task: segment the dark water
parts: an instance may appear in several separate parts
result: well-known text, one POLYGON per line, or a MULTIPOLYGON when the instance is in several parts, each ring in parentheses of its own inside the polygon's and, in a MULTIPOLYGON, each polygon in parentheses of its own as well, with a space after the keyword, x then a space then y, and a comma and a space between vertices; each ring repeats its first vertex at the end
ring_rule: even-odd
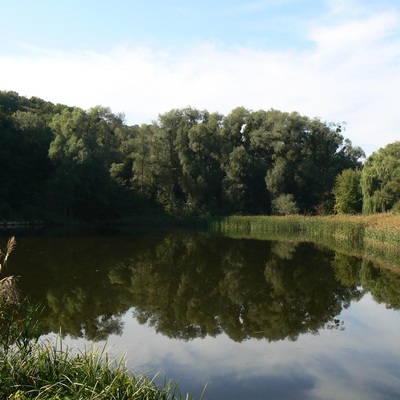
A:
POLYGON ((107 342, 111 353, 118 355, 125 353, 130 367, 136 372, 143 371, 180 381, 180 388, 198 398, 204 385, 208 384, 204 399, 400 399, 400 275, 376 267, 370 262, 305 243, 240 240, 214 236, 206 233, 180 233, 171 234, 101 237, 21 237, 10 261, 9 272, 20 276, 19 286, 23 294, 44 305, 42 334, 62 333, 68 345, 83 347, 94 341, 107 342))

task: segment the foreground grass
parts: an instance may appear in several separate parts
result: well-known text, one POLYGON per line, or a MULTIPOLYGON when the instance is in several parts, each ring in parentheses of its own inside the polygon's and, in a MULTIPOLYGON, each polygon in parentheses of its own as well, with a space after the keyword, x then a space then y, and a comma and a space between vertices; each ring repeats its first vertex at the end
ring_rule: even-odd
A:
POLYGON ((397 264, 397 268, 400 272, 400 215, 386 214, 376 214, 372 215, 362 215, 352 216, 348 215, 320 216, 302 216, 298 215, 286 216, 235 216, 217 219, 212 222, 213 230, 230 236, 263 239, 279 239, 283 237, 295 240, 301 240, 317 242, 332 247, 354 252, 361 256, 366 256, 371 259, 382 261, 388 260, 393 264, 397 264))
POLYGON ((184 397, 180 394, 177 384, 170 382, 164 382, 164 386, 160 388, 156 385, 155 381, 144 376, 133 376, 126 367, 123 359, 118 362, 114 359, 110 359, 104 349, 97 351, 93 349, 73 353, 70 349, 62 348, 61 342, 57 343, 36 343, 21 347, 15 346, 1 351, 0 382, 0 388, 1 398, 14 400, 39 399, 65 399, 69 400, 82 399, 94 399, 120 400, 124 399, 147 400, 192 399, 189 394, 184 397))

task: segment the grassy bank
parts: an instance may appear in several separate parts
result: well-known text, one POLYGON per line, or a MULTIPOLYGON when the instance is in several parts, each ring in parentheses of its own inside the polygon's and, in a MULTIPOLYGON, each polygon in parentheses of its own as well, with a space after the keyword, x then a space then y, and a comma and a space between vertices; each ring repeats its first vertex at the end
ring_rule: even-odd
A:
POLYGON ((102 399, 113 400, 157 400, 190 399, 190 394, 185 397, 180 394, 178 386, 170 381, 165 383, 160 389, 153 380, 143 376, 135 376, 130 373, 123 361, 109 359, 103 348, 99 350, 90 349, 77 354, 57 343, 37 343, 23 348, 17 346, 3 351, 0 369, 0 388, 3 398, 15 400, 40 399, 48 400, 53 399, 87 399, 98 400, 102 399))
POLYGON ((45 400, 165 400, 193 399, 189 393, 185 396, 181 394, 177 383, 160 379, 156 376, 151 379, 144 375, 133 374, 127 367, 124 358, 111 358, 104 347, 92 347, 81 350, 64 346, 61 340, 41 340, 39 336, 40 312, 38 307, 33 307, 25 300, 20 303, 12 303, 0 299, 0 387, 1 399, 20 400, 40 399, 45 400))
POLYGON ((299 241, 311 241, 323 244, 333 248, 339 249, 383 263, 389 262, 391 269, 400 269, 400 215, 384 214, 374 214, 376 215, 338 216, 301 216, 297 215, 289 216, 234 216, 213 220, 212 229, 217 232, 234 237, 250 238, 271 240, 284 238, 299 241))
POLYGON ((27 300, 21 302, 9 301, 10 296, 4 296, 6 291, 15 291, 14 287, 10 286, 10 279, 0 281, 0 321, 0 399, 19 400, 41 399, 46 400, 158 400, 167 400, 192 399, 190 394, 183 396, 180 392, 177 383, 160 379, 156 377, 151 379, 144 375, 135 375, 127 367, 123 357, 118 358, 111 358, 106 351, 105 347, 97 348, 93 346, 82 351, 64 346, 61 340, 39 340, 40 308, 31 306, 27 300))

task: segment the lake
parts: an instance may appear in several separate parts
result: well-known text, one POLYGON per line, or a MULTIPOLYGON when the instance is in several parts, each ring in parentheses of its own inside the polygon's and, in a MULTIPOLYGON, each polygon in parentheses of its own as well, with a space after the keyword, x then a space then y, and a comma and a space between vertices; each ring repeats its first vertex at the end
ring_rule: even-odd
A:
POLYGON ((17 246, 12 254, 6 272, 20 277, 18 283, 23 295, 44 306, 41 328, 44 338, 62 334, 65 344, 82 348, 94 342, 99 346, 106 345, 110 353, 117 356, 126 355, 128 365, 135 373, 146 372, 150 377, 159 372, 160 381, 167 379, 179 380, 180 389, 198 398, 207 383, 204 399, 400 399, 400 275, 378 267, 369 261, 333 251, 311 243, 233 239, 204 232, 157 233, 91 236, 17 236, 17 246))

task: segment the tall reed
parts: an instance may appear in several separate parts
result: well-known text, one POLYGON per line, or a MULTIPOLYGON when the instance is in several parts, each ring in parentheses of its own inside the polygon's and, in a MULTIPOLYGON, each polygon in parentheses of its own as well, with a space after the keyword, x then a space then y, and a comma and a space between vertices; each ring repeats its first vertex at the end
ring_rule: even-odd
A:
POLYGON ((214 230, 223 233, 236 233, 257 234, 280 233, 299 235, 310 238, 317 237, 324 237, 336 240, 349 240, 355 243, 361 243, 364 237, 365 223, 363 217, 354 217, 350 219, 338 216, 316 217, 295 215, 291 216, 235 216, 214 220, 212 224, 214 230))
POLYGON ((398 264, 397 268, 400 272, 400 215, 388 214, 376 214, 374 215, 362 215, 354 216, 346 215, 324 216, 302 216, 298 215, 284 216, 234 216, 212 220, 211 225, 213 230, 220 233, 231 236, 264 239, 278 239, 283 237, 303 241, 310 241, 325 244, 331 247, 341 247, 348 251, 356 252, 371 258, 383 258, 398 264))

